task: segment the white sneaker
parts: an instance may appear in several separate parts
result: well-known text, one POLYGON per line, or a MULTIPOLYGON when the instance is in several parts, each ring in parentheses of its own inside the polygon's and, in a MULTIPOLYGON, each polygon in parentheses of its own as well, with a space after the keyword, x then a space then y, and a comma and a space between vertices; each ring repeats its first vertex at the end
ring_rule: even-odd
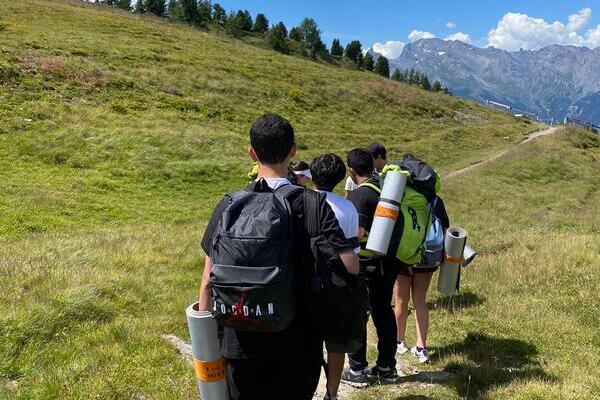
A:
POLYGON ((429 356, 427 348, 423 348, 420 352, 415 345, 411 350, 410 352, 412 356, 416 357, 420 363, 424 363, 429 362, 429 356))
POLYGON ((403 354, 409 351, 409 349, 406 345, 404 341, 402 341, 397 343, 397 353, 399 354, 403 354))

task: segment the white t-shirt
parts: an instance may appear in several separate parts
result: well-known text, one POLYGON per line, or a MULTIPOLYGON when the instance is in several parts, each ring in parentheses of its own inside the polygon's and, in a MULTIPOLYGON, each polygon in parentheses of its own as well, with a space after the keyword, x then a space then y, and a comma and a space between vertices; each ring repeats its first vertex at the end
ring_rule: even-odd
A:
POLYGON ((277 177, 279 178, 263 178, 271 189, 274 190, 278 189, 280 187, 291 184, 291 183, 287 178, 283 178, 277 177))
MULTIPOLYGON (((319 191, 326 194, 326 200, 332 209, 347 240, 357 238, 359 226, 358 221, 358 214, 353 204, 349 201, 331 192, 319 191)), ((360 246, 354 250, 357 255, 360 251, 360 246)))
POLYGON ((352 180, 350 176, 348 177, 347 177, 345 185, 345 190, 349 192, 350 192, 358 188, 358 185, 352 180))

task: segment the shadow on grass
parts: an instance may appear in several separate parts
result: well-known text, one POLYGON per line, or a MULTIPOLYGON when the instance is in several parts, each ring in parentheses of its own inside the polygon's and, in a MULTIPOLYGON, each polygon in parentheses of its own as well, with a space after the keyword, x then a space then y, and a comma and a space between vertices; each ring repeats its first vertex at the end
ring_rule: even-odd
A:
POLYGON ((466 292, 460 292, 459 294, 449 297, 440 297, 427 303, 427 305, 430 310, 443 309, 448 311, 451 313, 457 312, 466 308, 475 307, 484 303, 486 299, 472 292, 466 292))
POLYGON ((428 400, 432 398, 424 395, 403 395, 405 396, 400 396, 393 399, 394 400, 428 400))
POLYGON ((460 396, 470 398, 474 396, 476 398, 483 397, 490 388, 498 386, 506 385, 516 380, 541 380, 551 382, 557 382, 558 378, 545 372, 537 358, 538 352, 537 348, 532 344, 519 339, 494 338, 480 333, 470 332, 464 341, 437 348, 431 360, 438 360, 443 357, 455 355, 464 356, 467 360, 459 362, 452 362, 446 365, 445 371, 452 373, 460 396))

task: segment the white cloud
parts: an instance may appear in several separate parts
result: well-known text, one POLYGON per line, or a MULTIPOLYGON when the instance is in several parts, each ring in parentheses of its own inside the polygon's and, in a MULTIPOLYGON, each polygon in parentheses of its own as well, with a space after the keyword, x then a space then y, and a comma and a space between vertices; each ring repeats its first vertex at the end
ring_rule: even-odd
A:
POLYGON ((576 31, 586 25, 591 15, 592 9, 586 8, 575 14, 569 16, 567 25, 558 21, 548 22, 543 19, 535 18, 519 13, 508 13, 504 15, 495 28, 488 33, 488 45, 511 51, 515 51, 520 49, 533 50, 553 44, 596 47, 600 45, 600 25, 594 29, 589 30, 585 35, 581 35, 576 31))
POLYGON ((451 21, 449 21, 445 24, 448 29, 453 29, 457 28, 457 24, 451 21))
POLYGON ((599 24, 596 28, 592 29, 589 30, 586 34, 586 42, 587 46, 593 49, 593 48, 600 47, 600 26, 599 24))
POLYGON ((589 8, 584 8, 577 13, 569 16, 568 19, 567 29, 571 31, 576 31, 580 29, 585 26, 588 22, 591 16, 592 10, 589 8))
POLYGON ((384 43, 380 43, 378 42, 373 44, 372 49, 377 53, 381 54, 389 59, 394 59, 398 58, 401 54, 403 49, 404 49, 405 43, 398 41, 387 41, 384 43))
POLYGON ((470 37, 468 34, 461 32, 457 32, 455 33, 450 35, 445 38, 445 40, 453 41, 456 40, 466 43, 470 43, 470 37))
POLYGON ((422 39, 426 39, 435 38, 436 36, 430 32, 413 29, 408 36, 409 40, 412 42, 422 39))

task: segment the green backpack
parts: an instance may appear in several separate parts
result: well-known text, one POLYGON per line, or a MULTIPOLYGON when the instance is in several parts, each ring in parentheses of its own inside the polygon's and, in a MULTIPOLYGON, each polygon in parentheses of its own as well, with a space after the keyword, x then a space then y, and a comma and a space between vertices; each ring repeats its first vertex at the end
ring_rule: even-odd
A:
POLYGON ((433 169, 423 162, 411 156, 407 155, 403 161, 396 164, 388 164, 381 173, 385 174, 389 170, 407 171, 411 173, 405 189, 404 195, 400 203, 400 213, 394 229, 387 256, 393 256, 403 263, 410 265, 415 265, 421 263, 427 234, 432 222, 432 217, 430 211, 429 201, 425 194, 434 193, 439 190, 440 183, 439 175, 433 169), (418 160, 420 169, 429 169, 433 176, 426 185, 429 190, 423 190, 424 181, 418 179, 422 171, 412 171, 412 166, 417 163, 413 160, 418 160), (412 157, 407 161, 407 156, 412 157))

